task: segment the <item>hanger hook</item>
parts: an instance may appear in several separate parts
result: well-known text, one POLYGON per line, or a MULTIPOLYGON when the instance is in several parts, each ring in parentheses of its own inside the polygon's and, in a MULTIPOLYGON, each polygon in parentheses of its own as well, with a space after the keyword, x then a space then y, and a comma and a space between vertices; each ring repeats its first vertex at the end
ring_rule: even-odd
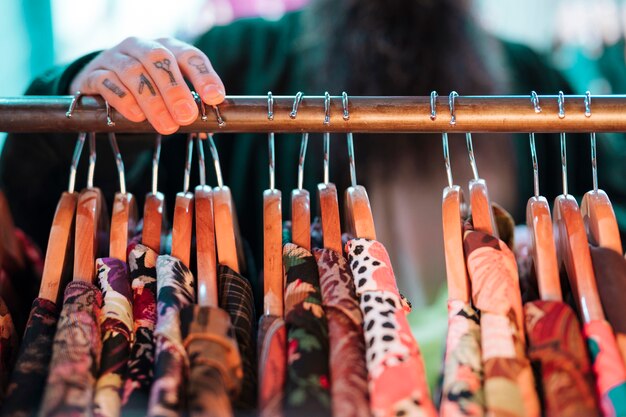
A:
POLYGON ((438 96, 438 94, 436 91, 432 91, 430 95, 430 119, 434 121, 435 120, 437 115, 436 108, 436 100, 438 96))
POLYGON ((83 95, 80 91, 76 91, 76 92, 73 96, 68 109, 66 113, 66 118, 71 119, 73 115, 73 113, 80 99, 83 95))
POLYGON ((533 175, 534 193, 535 197, 539 197, 540 194, 539 189, 539 182, 538 161, 536 147, 535 139, 535 135, 532 131, 529 135, 529 141, 531 153, 532 166, 533 170, 533 175))
MULTIPOLYGON (((269 132, 268 135, 269 169, 269 189, 274 191, 275 187, 275 143, 274 132, 269 132)), ((268 92, 268 120, 274 120, 274 115, 273 110, 274 100, 271 92, 268 92)))
POLYGON ((106 122, 107 126, 111 127, 115 126, 115 122, 112 119, 112 109, 107 100, 105 100, 106 116, 106 122))
POLYGON ((561 119, 565 118, 565 112, 564 107, 565 97, 563 91, 559 91, 558 96, 558 117, 561 119))
POLYGON ((456 123, 455 105, 455 101, 456 97, 459 97, 459 95, 456 91, 452 91, 449 95, 449 105, 451 118, 450 121, 450 125, 455 125, 456 123))
POLYGON ((331 99, 330 94, 326 91, 324 95, 325 96, 324 103, 324 107, 325 113, 324 122, 325 126, 330 124, 330 111, 331 99))
POLYGON ((565 132, 560 132, 560 145, 561 159, 562 175, 563 191, 563 195, 567 196, 568 194, 567 168, 567 157, 566 140, 566 136, 565 132))
POLYGON ((158 173, 160 157, 161 149, 161 144, 162 138, 161 134, 156 134, 155 145, 152 161, 152 195, 156 195, 158 191, 158 173))
POLYGON ((442 139, 444 159, 446 171, 448 182, 449 187, 453 187, 453 179, 451 167, 451 163, 449 149, 448 136, 447 132, 442 132, 442 139))
MULTIPOLYGON (((353 139, 353 135, 352 132, 347 132, 347 145, 349 161, 350 172, 351 186, 356 187, 357 185, 355 159, 353 139)), ((343 106, 344 120, 349 120, 348 96, 346 92, 342 92, 342 102, 343 106)))
POLYGON ((206 185, 206 165, 204 149, 203 145, 206 134, 195 134, 194 138, 197 149, 198 158, 199 174, 199 183, 202 187, 206 185))
POLYGON ((542 109, 539 104, 539 97, 535 91, 531 91, 531 102, 534 108, 535 113, 539 113, 543 110, 542 109))
POLYGON ((68 188, 68 193, 74 193, 76 180, 77 169, 80 158, 84 144, 86 136, 86 132, 80 132, 77 139, 71 163, 70 170, 70 174, 68 188))
MULTIPOLYGON (((596 132, 591 132, 590 135, 591 155, 592 169, 592 174, 593 188, 594 192, 598 192, 598 185, 597 162, 596 132)), ((591 117, 591 95, 590 91, 586 91, 585 96, 585 117, 591 117)))
POLYGON ((213 109, 216 116, 217 124, 218 122, 218 127, 222 128, 226 124, 221 115, 218 105, 212 105, 213 109))
POLYGON ((591 115, 591 95, 590 91, 586 91, 585 96, 584 102, 585 108, 585 115, 586 117, 590 117, 591 115))
POLYGON ((109 132, 108 135, 109 140, 114 156, 118 172, 119 181, 120 185, 120 193, 126 194, 126 190, 125 171, 123 160, 121 154, 116 137, 115 132, 109 132))
POLYGON ((191 166, 193 154, 193 139, 194 135, 190 133, 187 137, 186 142, 186 146, 187 150, 185 162, 184 175, 183 192, 185 193, 189 192, 191 170, 191 166))
POLYGON ((223 188, 224 186, 222 173, 220 161, 219 156, 214 140, 212 133, 208 133, 209 150, 210 150, 213 161, 216 174, 216 178, 217 184, 219 188, 223 188))
POLYGON ((94 188, 94 178, 96 161, 97 157, 96 150, 96 136, 95 132, 89 132, 89 148, 90 152, 89 157, 88 176, 87 179, 87 188, 94 188))
POLYGON ((301 91, 296 94, 290 115, 291 120, 292 119, 296 119, 297 115, 298 108, 301 102, 303 97, 303 93, 301 91))
POLYGON ((204 103, 198 94, 194 91, 191 92, 191 93, 199 109, 201 116, 201 120, 206 122, 208 119, 208 117, 206 113, 206 108, 204 103))
POLYGON ((475 158, 473 147, 473 143, 471 133, 468 132, 464 135, 466 135, 466 142, 471 166, 473 174, 475 180, 478 180, 480 178, 478 173, 477 164, 475 158))

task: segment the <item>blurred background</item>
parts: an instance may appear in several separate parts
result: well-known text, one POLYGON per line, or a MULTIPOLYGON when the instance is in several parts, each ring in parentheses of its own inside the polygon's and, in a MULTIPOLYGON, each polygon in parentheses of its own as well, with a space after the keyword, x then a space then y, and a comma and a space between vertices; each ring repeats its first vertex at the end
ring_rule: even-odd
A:
MULTIPOLYGON (((33 77, 52 65, 68 62, 88 52, 109 47, 131 35, 147 37, 174 36, 190 41, 211 27, 240 18, 259 15, 269 19, 279 18, 286 11, 303 7, 310 0, 178 0, 174 3, 170 0, 1 0, 0 5, 0 52, 6 64, 0 66, 0 96, 20 95, 33 77), (165 9, 167 18, 163 18, 165 9)), ((624 39, 626 32, 626 0, 473 0, 473 6, 477 17, 484 27, 502 38, 526 44, 544 54, 565 73, 575 90, 581 93, 589 89, 595 94, 626 92, 626 78, 617 76, 624 70, 624 39)))

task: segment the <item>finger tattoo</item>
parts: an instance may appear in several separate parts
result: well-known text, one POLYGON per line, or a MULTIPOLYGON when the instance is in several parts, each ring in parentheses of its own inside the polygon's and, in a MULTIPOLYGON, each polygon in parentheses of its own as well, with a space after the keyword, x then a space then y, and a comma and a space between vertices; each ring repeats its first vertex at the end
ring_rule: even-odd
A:
POLYGON ((167 73, 169 77, 170 84, 173 86, 177 85, 177 83, 173 74, 171 70, 170 69, 171 61, 167 58, 154 62, 154 66, 159 69, 167 73))
POLYGON ((156 91, 154 87, 152 85, 149 79, 142 73, 140 76, 140 82, 138 90, 139 94, 142 94, 144 87, 148 88, 152 96, 156 96, 156 91))
POLYGON ((197 71, 201 74, 205 74, 209 73, 209 71, 204 59, 197 55, 196 55, 189 57, 188 62, 189 64, 196 68, 197 71))
POLYGON ((103 85, 108 89, 118 96, 120 98, 122 98, 126 96, 126 92, 123 90, 116 84, 106 77, 103 81, 103 85))

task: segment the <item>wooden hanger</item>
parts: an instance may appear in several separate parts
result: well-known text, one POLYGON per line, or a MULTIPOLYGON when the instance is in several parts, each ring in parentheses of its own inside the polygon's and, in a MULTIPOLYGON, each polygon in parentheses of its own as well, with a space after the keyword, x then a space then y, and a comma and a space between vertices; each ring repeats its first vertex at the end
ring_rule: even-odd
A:
POLYGON ((239 253, 239 246, 238 241, 240 241, 236 217, 236 213, 230 188, 224 185, 218 153, 212 135, 208 135, 209 146, 216 171, 217 187, 213 187, 213 202, 217 253, 219 264, 227 266, 236 272, 241 272, 242 262, 242 258, 239 253))
POLYGON ((157 253, 161 253, 161 244, 165 220, 165 202, 163 194, 158 191, 158 169, 160 157, 161 145, 161 135, 157 135, 155 143, 155 149, 153 157, 152 170, 152 187, 151 192, 146 195, 143 213, 143 220, 142 243, 153 250, 157 253))
MULTIPOLYGON (((311 230, 310 199, 310 193, 303 187, 304 167, 309 133, 303 133, 301 143, 298 166, 298 188, 293 190, 291 195, 292 221, 292 239, 293 243, 309 251, 311 250, 311 230)), ((294 120, 297 116, 297 110, 303 96, 302 92, 297 92, 290 117, 294 120)))
POLYGON ((183 191, 176 194, 172 235, 172 246, 171 253, 173 257, 177 258, 185 265, 189 267, 190 263, 194 211, 194 194, 188 192, 189 188, 191 164, 193 153, 193 144, 192 135, 190 134, 187 139, 187 150, 185 166, 184 181, 183 191))
POLYGON ((120 150, 114 132, 109 132, 109 140, 115 157, 120 183, 120 191, 115 194, 112 211, 109 247, 109 256, 120 260, 126 262, 128 245, 129 241, 136 233, 138 216, 137 211, 137 206, 135 198, 131 193, 126 192, 125 172, 120 150))
MULTIPOLYGON (((623 251, 619 229, 613 208, 608 196, 603 190, 598 189, 597 166, 596 137, 595 133, 590 133, 592 167, 593 189, 585 194, 581 203, 581 211, 586 227, 589 242, 595 245, 613 250, 622 255, 623 251)), ((591 93, 587 91, 585 97, 585 116, 591 117, 591 93)))
MULTIPOLYGON (((577 203, 574 197, 568 194, 567 183, 567 169, 565 133, 561 133, 561 153, 563 184, 563 194, 557 197, 554 204, 554 220, 558 235, 557 251, 559 258, 565 265, 570 284, 578 302, 579 311, 585 323, 595 320, 604 320, 605 318, 597 288, 590 252, 583 220, 577 203)), ((563 95, 559 92, 559 108, 562 109, 563 95)))
MULTIPOLYGON (((339 213, 338 198, 337 190, 335 184, 329 182, 329 157, 330 137, 330 133, 324 133, 324 182, 318 185, 318 195, 320 206, 320 214, 322 226, 323 240, 324 248, 333 250, 340 254, 344 253, 341 237, 341 229, 339 213)), ((328 92, 325 92, 325 117, 324 124, 330 124, 330 96, 328 92)))
MULTIPOLYGON (((347 143, 350 167, 351 186, 347 188, 345 195, 346 220, 348 230, 354 237, 376 240, 376 235, 374 222, 369 199, 365 187, 357 185, 353 137, 353 133, 347 132, 347 143)), ((343 118, 345 121, 349 120, 348 98, 347 93, 342 92, 343 118)))
MULTIPOLYGON (((264 255, 263 269, 264 273, 264 314, 282 317, 284 312, 284 285, 282 243, 282 215, 281 192, 275 188, 275 154, 274 133, 269 132, 268 137, 269 161, 269 188, 264 191, 263 196, 264 255)), ((273 120, 273 100, 271 92, 268 92, 268 119, 273 120)))
POLYGON ((78 198, 78 194, 75 190, 75 182, 77 167, 87 133, 80 133, 75 148, 70 170, 70 176, 68 190, 61 195, 54 216, 50 232, 45 258, 40 289, 38 297, 57 303, 59 299, 59 292, 61 284, 64 280, 65 272, 69 270, 69 266, 73 258, 71 252, 75 220, 75 215, 78 198))
MULTIPOLYGON (((562 294, 556 248, 554 238, 554 232, 549 205, 547 199, 539 194, 539 184, 538 165, 534 133, 530 133, 529 137, 533 167, 534 189, 534 196, 528 200, 526 214, 527 224, 532 240, 532 251, 533 261, 538 283, 539 291, 542 300, 562 301, 562 294)), ((538 97, 535 102, 536 93, 533 92, 533 103, 538 109, 538 97)))
POLYGON ((93 187, 93 181, 96 159, 95 133, 90 133, 89 138, 90 152, 87 188, 80 193, 77 204, 76 213, 76 220, 74 256, 74 266, 73 279, 76 281, 84 281, 92 283, 95 276, 95 260, 98 254, 98 238, 99 234, 108 232, 108 219, 106 205, 100 189, 93 187))
POLYGON ((199 174, 200 184, 195 189, 194 196, 195 200, 196 226, 196 244, 197 278, 198 296, 197 301, 200 306, 218 307, 217 269, 217 261, 215 235, 215 228, 213 210, 212 188, 206 185, 206 170, 203 143, 198 136, 196 142, 199 164, 199 174))

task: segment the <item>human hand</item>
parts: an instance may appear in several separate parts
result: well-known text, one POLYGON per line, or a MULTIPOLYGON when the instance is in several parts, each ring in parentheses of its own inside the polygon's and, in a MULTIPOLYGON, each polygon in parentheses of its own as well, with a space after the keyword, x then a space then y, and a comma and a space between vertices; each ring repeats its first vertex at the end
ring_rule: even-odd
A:
POLYGON ((70 87, 70 95, 78 91, 87 95, 101 95, 113 107, 126 118, 134 122, 140 122, 147 119, 160 134, 172 134, 182 125, 190 125, 198 116, 198 108, 183 78, 187 78, 192 84, 205 104, 212 105, 220 104, 226 95, 224 85, 205 54, 195 47, 172 38, 149 40, 131 37, 112 48, 102 52, 83 69, 74 79, 70 87))

